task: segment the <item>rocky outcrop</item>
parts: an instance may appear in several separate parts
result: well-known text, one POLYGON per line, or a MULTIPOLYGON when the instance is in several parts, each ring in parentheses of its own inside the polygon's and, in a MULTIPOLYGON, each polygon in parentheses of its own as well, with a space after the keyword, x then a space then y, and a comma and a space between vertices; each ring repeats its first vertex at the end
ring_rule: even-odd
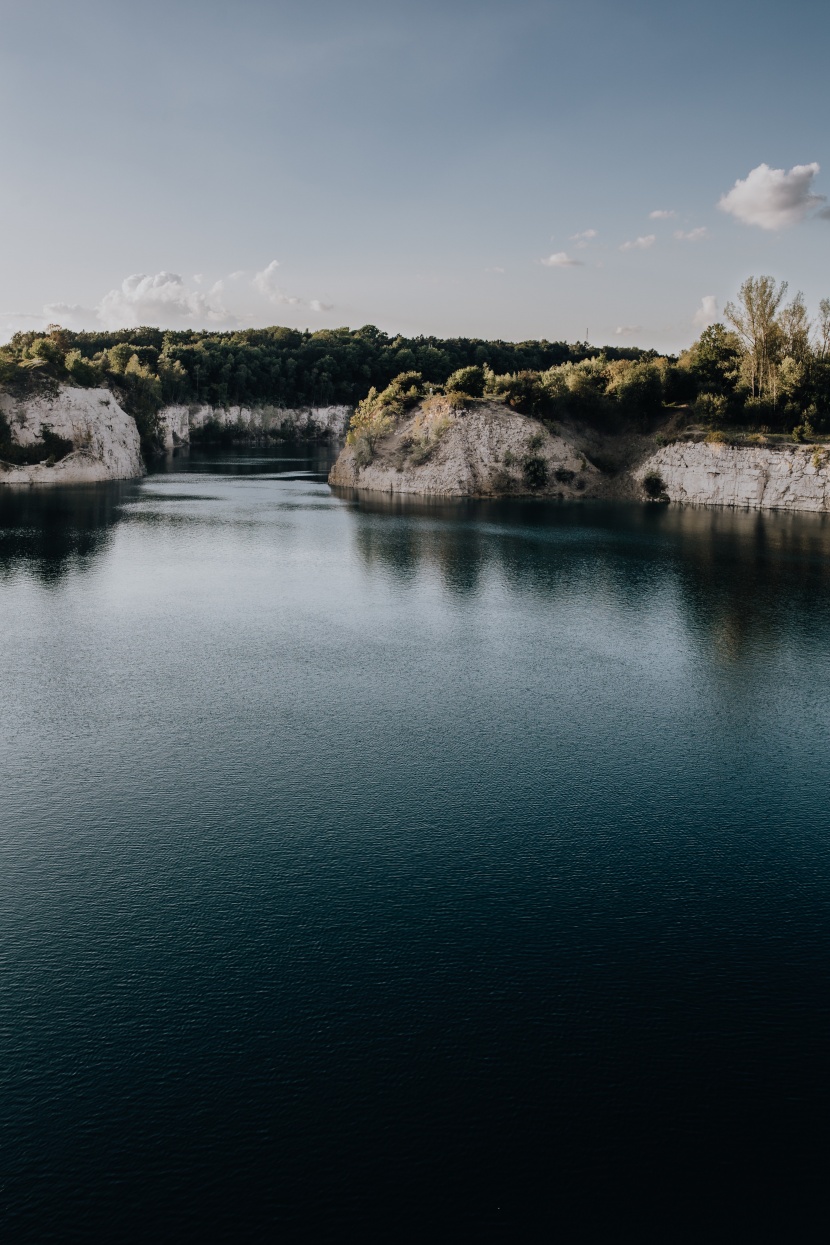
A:
POLYGON ((22 447, 40 444, 45 430, 72 442, 72 452, 55 462, 44 452, 44 461, 24 466, 0 462, 0 485, 86 483, 104 480, 133 478, 144 474, 139 435, 135 422, 119 405, 109 390, 56 386, 54 390, 20 397, 0 390, 0 412, 8 425, 13 441, 22 447))
POLYGON ((381 492, 451 497, 521 495, 572 497, 598 496, 603 489, 602 475, 570 441, 552 433, 537 421, 496 402, 480 402, 468 408, 457 409, 434 398, 399 424, 392 434, 376 444, 369 462, 360 443, 343 449, 328 479, 332 485, 381 492))
POLYGON ((210 424, 232 429, 251 436, 273 435, 314 440, 326 437, 336 439, 343 437, 353 409, 346 405, 293 408, 287 408, 268 405, 254 407, 232 406, 225 408, 202 404, 164 406, 158 415, 164 444, 169 449, 190 443, 192 434, 210 424))
POLYGON ((785 444, 743 445, 697 440, 679 440, 656 449, 653 435, 609 436, 564 425, 556 432, 498 402, 477 402, 460 409, 431 397, 370 448, 363 438, 343 449, 329 477, 331 485, 377 492, 452 497, 491 497, 525 495, 568 498, 657 499, 692 505, 830 512, 830 446, 785 444))
POLYGON ((640 483, 649 475, 659 477, 668 500, 690 504, 823 512, 830 510, 830 449, 824 446, 800 445, 778 447, 744 446, 702 442, 676 442, 658 450, 636 469, 635 478, 640 483))

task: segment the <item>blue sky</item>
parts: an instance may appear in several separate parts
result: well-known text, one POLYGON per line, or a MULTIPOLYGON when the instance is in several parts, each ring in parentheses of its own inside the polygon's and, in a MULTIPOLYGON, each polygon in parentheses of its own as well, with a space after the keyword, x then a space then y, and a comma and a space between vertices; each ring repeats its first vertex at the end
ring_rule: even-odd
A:
POLYGON ((0 1, 0 104, 5 122, 0 190, 0 334, 57 320, 77 327, 139 323, 179 325, 289 324, 316 327, 373 322, 390 332, 583 339, 681 348, 750 274, 768 272, 804 292, 809 305, 830 294, 830 221, 819 215, 830 192, 830 164, 823 90, 830 10, 798 0, 786 6, 730 0, 685 6, 652 3, 426 0, 263 2, 73 0, 0 1))

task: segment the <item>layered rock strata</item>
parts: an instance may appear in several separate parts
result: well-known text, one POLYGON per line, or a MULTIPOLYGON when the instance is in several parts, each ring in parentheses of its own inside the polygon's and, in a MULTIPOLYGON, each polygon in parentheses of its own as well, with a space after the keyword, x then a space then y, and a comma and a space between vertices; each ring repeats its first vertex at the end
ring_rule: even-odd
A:
POLYGON ((802 445, 771 448, 759 446, 740 447, 702 442, 677 442, 659 449, 634 472, 635 478, 640 483, 649 475, 659 477, 670 501, 689 504, 824 512, 830 510, 830 449, 824 446, 802 445))

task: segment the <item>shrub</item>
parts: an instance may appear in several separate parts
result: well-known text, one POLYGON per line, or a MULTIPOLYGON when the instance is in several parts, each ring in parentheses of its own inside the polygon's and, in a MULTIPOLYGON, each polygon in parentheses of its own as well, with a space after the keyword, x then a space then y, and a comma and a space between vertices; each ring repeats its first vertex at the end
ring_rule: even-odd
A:
POLYGON ((359 438, 364 438, 372 449, 376 441, 389 434, 406 411, 422 397, 424 389, 421 373, 410 372, 399 374, 382 392, 372 387, 365 399, 359 403, 351 420, 346 439, 348 445, 354 445, 359 438))
POLYGON ((693 405, 693 412, 696 419, 700 422, 711 427, 725 418, 728 406, 727 398, 721 394, 714 394, 710 392, 704 392, 699 394, 693 405))
POLYGON ((457 392, 473 398, 480 398, 484 395, 485 381, 485 373, 483 367, 475 366, 470 366, 459 369, 450 375, 445 383, 446 394, 457 392))
POLYGON ((535 490, 544 487, 548 481, 548 465, 545 459, 537 455, 528 455, 523 459, 522 467, 524 480, 528 487, 535 490))
POLYGON ((358 436, 352 444, 355 465, 360 469, 369 465, 373 457, 373 447, 367 437, 363 436, 358 436))
POLYGON ((729 436, 725 432, 718 430, 712 430, 706 435, 705 442, 709 444, 729 444, 730 440, 729 436))
POLYGON ((653 500, 657 500, 666 496, 666 490, 664 480, 655 472, 649 472, 643 479, 643 488, 647 497, 653 500))

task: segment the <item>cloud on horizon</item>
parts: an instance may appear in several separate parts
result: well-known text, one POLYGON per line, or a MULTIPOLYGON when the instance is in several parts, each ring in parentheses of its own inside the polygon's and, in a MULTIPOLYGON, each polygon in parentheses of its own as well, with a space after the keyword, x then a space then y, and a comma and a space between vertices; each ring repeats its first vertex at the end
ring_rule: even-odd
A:
POLYGON ((617 326, 615 330, 615 335, 620 336, 631 336, 641 332, 643 327, 639 325, 631 325, 629 326, 617 326))
POLYGON ((255 289, 273 303, 283 305, 298 305, 301 301, 298 297, 288 294, 281 289, 277 271, 280 267, 279 261, 273 259, 264 269, 255 273, 251 283, 255 289))
POLYGON ((692 319, 693 325, 701 330, 707 328, 718 320, 718 306, 716 297, 713 295, 707 295, 702 298, 700 306, 695 313, 692 319))
POLYGON ((319 315, 333 310, 336 305, 318 298, 306 299, 285 293, 279 286, 277 277, 278 261, 273 260, 263 269, 254 273, 238 270, 215 282, 205 291, 196 288, 206 277, 195 273, 189 286, 180 274, 164 270, 156 274, 136 273, 126 277, 117 288, 109 290, 97 305, 92 307, 66 302, 45 303, 41 313, 21 312, 0 314, 0 335, 6 340, 17 331, 42 331, 51 323, 76 331, 124 328, 151 325, 167 328, 233 328, 243 324, 270 324, 266 304, 289 306, 319 315), (226 281, 233 287, 232 307, 226 305, 226 281))
POLYGON ((152 276, 145 274, 133 274, 124 279, 119 288, 108 291, 97 307, 97 318, 100 324, 108 328, 131 327, 148 324, 158 324, 166 327, 226 324, 236 321, 219 300, 223 284, 218 281, 206 294, 187 288, 180 274, 163 271, 152 276))
MULTIPOLYGON (((789 171, 772 168, 764 162, 752 170, 745 179, 738 179, 730 191, 722 195, 717 205, 722 211, 733 216, 742 223, 773 231, 791 227, 805 220, 813 209, 826 202, 826 196, 812 193, 813 180, 820 170, 820 166, 816 161, 809 164, 793 166, 789 171)), ((825 216, 828 209, 824 209, 819 215, 825 216)))

